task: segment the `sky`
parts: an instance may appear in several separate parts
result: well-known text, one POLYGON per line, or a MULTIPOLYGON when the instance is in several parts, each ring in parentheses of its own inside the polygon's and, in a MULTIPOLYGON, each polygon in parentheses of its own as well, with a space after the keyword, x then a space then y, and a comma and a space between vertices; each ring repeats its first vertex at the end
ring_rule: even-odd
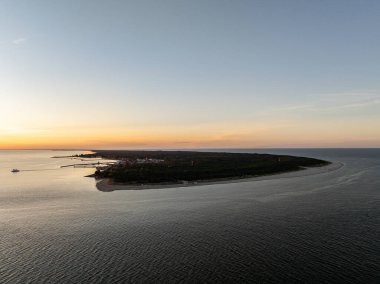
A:
POLYGON ((123 1, 77 0, 0 0, 0 149, 51 148, 116 149, 169 148, 177 149, 194 148, 332 147, 380 147, 380 0, 325 0, 313 1, 291 0, 232 0, 150 0, 123 1))

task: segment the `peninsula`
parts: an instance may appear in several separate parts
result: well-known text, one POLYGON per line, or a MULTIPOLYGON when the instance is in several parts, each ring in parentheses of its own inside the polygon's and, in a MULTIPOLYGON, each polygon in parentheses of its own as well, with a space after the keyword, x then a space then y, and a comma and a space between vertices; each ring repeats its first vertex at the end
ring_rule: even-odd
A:
POLYGON ((119 162, 103 167, 98 167, 93 176, 98 179, 107 179, 108 184, 126 185, 130 186, 151 185, 195 184, 203 182, 224 181, 262 176, 294 171, 298 171, 307 168, 324 166, 330 164, 330 162, 312 158, 282 155, 240 153, 212 152, 180 151, 149 151, 105 150, 97 150, 92 153, 79 155, 82 158, 101 158, 109 160, 116 160, 119 162))

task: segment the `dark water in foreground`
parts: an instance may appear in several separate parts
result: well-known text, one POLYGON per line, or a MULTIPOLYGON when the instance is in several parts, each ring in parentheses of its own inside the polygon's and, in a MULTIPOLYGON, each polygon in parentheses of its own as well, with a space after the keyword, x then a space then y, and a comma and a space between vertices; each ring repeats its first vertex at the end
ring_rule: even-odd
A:
POLYGON ((380 283, 380 149, 266 150, 261 152, 301 155, 343 162, 345 166, 333 172, 311 176, 220 185, 138 191, 102 192, 96 190, 94 180, 82 177, 92 169, 57 169, 61 164, 70 164, 70 160, 48 158, 58 153, 47 151, 0 152, 0 283, 107 283, 136 282, 155 283, 186 282, 253 282, 276 283, 282 282, 355 283, 380 283), (15 175, 8 171, 14 167, 38 171, 23 171, 15 175))

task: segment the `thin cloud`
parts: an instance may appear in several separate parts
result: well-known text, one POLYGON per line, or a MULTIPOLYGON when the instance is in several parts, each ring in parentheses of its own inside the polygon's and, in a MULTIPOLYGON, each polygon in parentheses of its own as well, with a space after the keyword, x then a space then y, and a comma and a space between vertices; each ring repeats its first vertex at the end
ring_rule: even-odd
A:
POLYGON ((280 107, 274 108, 275 111, 295 111, 309 109, 313 107, 315 105, 311 104, 305 104, 301 105, 291 105, 280 107))
POLYGON ((347 109, 364 108, 370 106, 376 105, 380 103, 380 100, 376 99, 372 100, 365 100, 356 102, 348 103, 344 103, 339 105, 331 106, 317 107, 311 110, 334 110, 347 109))
POLYGON ((316 96, 314 100, 308 104, 293 105, 289 105, 275 108, 276 111, 287 111, 291 112, 296 111, 330 111, 335 110, 337 111, 347 109, 353 109, 364 108, 375 105, 380 104, 380 94, 372 93, 371 94, 365 93, 356 93, 344 94, 339 93, 335 94, 327 94, 316 96))
POLYGON ((376 105, 380 103, 380 95, 376 93, 357 93, 341 94, 337 94, 333 94, 327 95, 321 97, 319 102, 315 102, 317 103, 309 110, 319 111, 328 110, 335 110, 352 109, 370 107, 368 106, 376 105))
POLYGON ((16 45, 24 44, 26 43, 28 39, 24 37, 20 37, 20 38, 15 39, 11 42, 16 45))
POLYGON ((24 134, 37 133, 41 133, 49 131, 46 129, 30 129, 14 127, 12 128, 4 128, 0 129, 0 132, 2 132, 6 134, 24 134))

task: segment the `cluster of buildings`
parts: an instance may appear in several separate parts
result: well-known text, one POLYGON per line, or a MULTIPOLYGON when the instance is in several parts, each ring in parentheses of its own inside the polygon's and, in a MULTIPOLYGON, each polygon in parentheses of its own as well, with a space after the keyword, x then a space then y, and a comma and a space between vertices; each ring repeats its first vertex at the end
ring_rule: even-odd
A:
POLYGON ((141 159, 140 158, 134 159, 126 158, 118 161, 118 164, 121 165, 125 165, 142 164, 154 164, 163 163, 164 161, 163 159, 159 159, 147 158, 148 157, 141 159))
POLYGON ((113 167, 116 165, 125 166, 139 164, 155 164, 162 163, 166 160, 161 159, 145 158, 142 159, 138 158, 136 159, 124 158, 114 163, 102 164, 97 165, 96 168, 98 172, 102 172, 110 170, 112 171, 113 167))

